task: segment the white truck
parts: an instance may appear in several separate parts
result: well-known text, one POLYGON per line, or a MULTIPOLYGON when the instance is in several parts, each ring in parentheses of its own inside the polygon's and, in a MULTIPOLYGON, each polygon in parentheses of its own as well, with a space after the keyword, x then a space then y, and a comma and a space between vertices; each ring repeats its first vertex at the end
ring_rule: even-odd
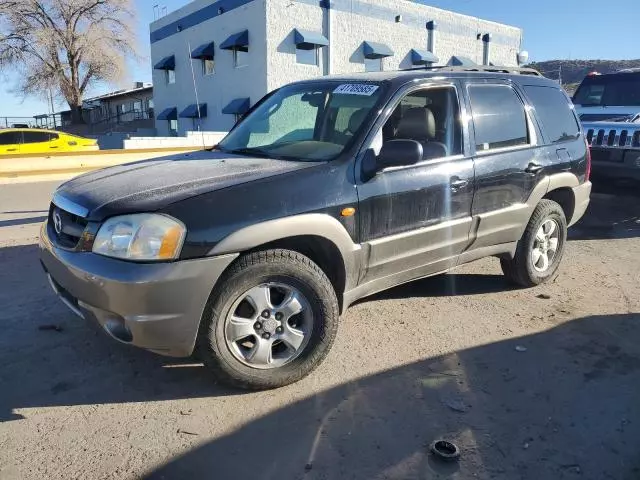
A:
POLYGON ((583 125, 587 140, 591 148, 593 175, 615 179, 627 179, 640 180, 640 69, 630 69, 608 74, 591 74, 585 77, 573 97, 575 107, 583 125))

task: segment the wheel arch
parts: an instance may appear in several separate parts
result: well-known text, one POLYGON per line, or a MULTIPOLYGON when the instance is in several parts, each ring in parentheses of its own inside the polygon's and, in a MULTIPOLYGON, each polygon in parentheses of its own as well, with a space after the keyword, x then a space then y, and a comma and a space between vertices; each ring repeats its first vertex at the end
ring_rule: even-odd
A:
POLYGON ((240 253, 277 248, 289 249, 307 256, 323 270, 333 285, 339 300, 341 313, 343 309, 343 293, 354 287, 357 282, 360 262, 360 246, 354 243, 343 225, 337 219, 325 214, 304 214, 259 223, 242 228, 221 240, 207 255, 219 255, 231 253, 240 253))

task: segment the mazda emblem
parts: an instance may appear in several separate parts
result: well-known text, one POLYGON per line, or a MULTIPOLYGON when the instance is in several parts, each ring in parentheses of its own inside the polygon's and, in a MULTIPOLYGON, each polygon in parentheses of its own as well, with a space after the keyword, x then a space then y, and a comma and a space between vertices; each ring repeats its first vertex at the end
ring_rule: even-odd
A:
POLYGON ((53 220, 55 232, 59 235, 62 233, 62 219, 59 212, 55 211, 53 215, 53 220))

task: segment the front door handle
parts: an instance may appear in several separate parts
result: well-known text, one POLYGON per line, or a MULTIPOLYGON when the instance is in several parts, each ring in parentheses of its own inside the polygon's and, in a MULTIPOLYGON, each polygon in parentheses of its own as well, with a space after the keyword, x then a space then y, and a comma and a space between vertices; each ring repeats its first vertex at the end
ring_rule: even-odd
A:
POLYGON ((544 167, 538 163, 532 162, 527 165, 524 171, 527 173, 531 174, 535 174, 542 170, 544 167))
POLYGON ((7 151, 17 151, 17 148, 8 148, 7 151))
POLYGON ((457 190, 465 187, 469 184, 469 180, 462 179, 456 176, 450 178, 450 186, 452 190, 457 190))

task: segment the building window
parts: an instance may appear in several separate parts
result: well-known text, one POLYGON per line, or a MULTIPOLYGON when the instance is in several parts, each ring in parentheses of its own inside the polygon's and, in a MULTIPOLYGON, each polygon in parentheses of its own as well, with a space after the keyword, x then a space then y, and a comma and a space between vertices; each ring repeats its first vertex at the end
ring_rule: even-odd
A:
POLYGON ((243 67, 248 65, 248 49, 236 48, 233 49, 234 61, 234 67, 236 68, 243 67))
POLYGON ((169 132, 170 136, 177 136, 178 134, 178 123, 177 119, 171 119, 173 120, 169 120, 169 132))
POLYGON ((364 62, 365 68, 365 72, 379 72, 383 70, 382 67, 382 59, 380 58, 373 59, 367 58, 365 58, 364 62))
POLYGON ((305 49, 296 48, 296 62, 300 64, 310 65, 315 66, 319 66, 319 48, 305 49))
POLYGON ((166 74, 166 83, 169 84, 174 84, 176 80, 175 74, 175 70, 165 70, 166 74))
POLYGON ((205 76, 214 74, 214 60, 212 59, 205 58, 203 59, 202 60, 202 65, 203 75, 206 75, 205 76))

